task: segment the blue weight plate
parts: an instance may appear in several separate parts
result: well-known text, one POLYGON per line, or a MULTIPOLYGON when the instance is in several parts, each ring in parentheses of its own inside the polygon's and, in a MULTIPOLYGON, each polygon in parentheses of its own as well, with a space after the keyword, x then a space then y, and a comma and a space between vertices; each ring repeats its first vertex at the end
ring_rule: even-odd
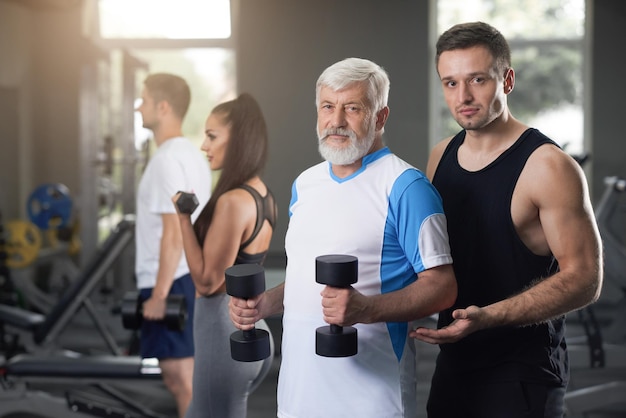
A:
POLYGON ((67 186, 59 183, 54 184, 43 184, 37 187, 29 196, 27 207, 29 219, 42 230, 65 227, 69 224, 72 211, 72 200, 67 186))

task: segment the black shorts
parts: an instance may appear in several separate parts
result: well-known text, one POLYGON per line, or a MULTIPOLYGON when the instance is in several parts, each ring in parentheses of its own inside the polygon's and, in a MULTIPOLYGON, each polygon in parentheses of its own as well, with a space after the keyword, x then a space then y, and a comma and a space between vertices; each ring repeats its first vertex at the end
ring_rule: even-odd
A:
POLYGON ((530 382, 512 379, 507 370, 499 379, 491 375, 489 379, 485 380, 471 373, 446 375, 436 370, 432 379, 427 408, 429 418, 448 418, 452 417, 475 418, 558 418, 564 417, 564 403, 565 387, 546 382, 530 382))

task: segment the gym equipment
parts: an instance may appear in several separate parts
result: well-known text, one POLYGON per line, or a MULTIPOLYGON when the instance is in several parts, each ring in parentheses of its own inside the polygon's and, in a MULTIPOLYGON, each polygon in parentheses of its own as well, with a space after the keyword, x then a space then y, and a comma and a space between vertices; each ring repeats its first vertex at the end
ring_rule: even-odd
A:
POLYGON ((610 298, 609 302, 599 301, 578 311, 585 333, 584 344, 570 344, 569 348, 572 377, 568 391, 565 396, 565 405, 568 417, 583 416, 619 404, 623 404, 626 391, 626 329, 624 325, 626 317, 626 240, 618 235, 620 229, 614 226, 614 220, 624 221, 624 211, 620 212, 620 201, 626 190, 626 179, 611 176, 604 179, 605 190, 596 208, 596 215, 598 226, 604 244, 604 270, 605 276, 603 293, 610 298), (595 313, 606 307, 610 308, 604 314, 609 321, 603 326, 607 321, 598 319, 595 313), (593 383, 582 386, 577 383, 578 379, 590 379, 593 383))
MULTIPOLYGON (((255 264, 239 264, 230 267, 225 271, 226 281, 226 290, 229 295, 240 298, 247 299, 259 295, 265 291, 265 279, 264 270, 262 266, 255 264)), ((270 339, 269 332, 255 327, 249 330, 239 330, 232 333, 230 337, 231 357, 235 360, 245 362, 251 362, 265 359, 269 357, 271 352, 270 339)))
POLYGON ((180 195, 178 199, 176 200, 176 204, 180 212, 186 214, 192 214, 199 204, 199 202, 195 194, 181 191, 179 191, 180 195))
MULTIPOLYGON (((16 290, 20 295, 22 302, 21 306, 45 314, 51 311, 58 301, 63 292, 80 273, 79 267, 67 250, 67 244, 63 243, 55 248, 43 246, 39 251, 35 261, 25 267, 13 270, 12 275, 16 290)), ((55 230, 43 231, 47 233, 55 230)))
POLYGON ((134 222, 129 219, 123 219, 116 228, 107 238, 85 267, 61 296, 58 301, 46 315, 7 305, 0 305, 0 338, 5 339, 5 326, 11 326, 21 331, 24 335, 32 337, 32 343, 22 347, 17 337, 11 351, 18 352, 22 351, 35 352, 39 348, 46 348, 49 352, 49 347, 54 345, 59 336, 81 307, 86 309, 94 324, 112 353, 118 355, 122 351, 100 317, 89 296, 95 287, 111 269, 126 248, 134 241, 134 222))
MULTIPOLYGON (((177 294, 173 295, 169 295, 166 300, 166 311, 163 321, 169 330, 180 331, 184 330, 185 324, 188 317, 188 313, 186 301, 184 295, 177 294)), ((143 303, 138 292, 134 291, 126 292, 122 302, 121 309, 122 320, 124 328, 129 329, 139 329, 143 320, 143 303)))
MULTIPOLYGON (((136 356, 97 355, 93 356, 70 355, 62 353, 55 353, 50 355, 38 356, 27 354, 20 354, 11 358, 0 367, 5 384, 0 386, 0 416, 27 416, 64 418, 69 416, 78 418, 99 417, 142 418, 167 418, 163 415, 155 412, 126 390, 120 390, 119 381, 129 381, 135 390, 138 381, 149 381, 160 382, 161 372, 157 359, 142 359, 136 356), (46 384, 59 389, 53 393, 42 390, 46 384)), ((141 392, 133 390, 136 394, 141 392)))
POLYGON ((45 314, 49 312, 56 303, 63 292, 79 274, 80 270, 75 256, 80 249, 80 241, 77 221, 73 220, 70 225, 56 229, 41 230, 32 223, 27 221, 23 221, 30 225, 33 232, 41 235, 41 245, 35 253, 36 247, 21 246, 15 257, 29 255, 29 257, 11 265, 14 269, 12 274, 16 289, 22 300, 22 306, 45 314))
MULTIPOLYGON (((136 396, 155 397, 154 384, 161 384, 161 371, 157 358, 143 359, 137 356, 93 355, 81 355, 61 353, 43 355, 19 354, 0 365, 0 374, 3 384, 0 385, 0 416, 31 416, 57 418, 75 417, 156 418, 166 418, 136 396), (52 388, 61 389, 62 395, 54 395, 46 390, 46 384, 52 388), (144 394, 142 389, 145 384, 151 391, 144 394)), ((263 361, 262 367, 249 388, 249 393, 253 393, 269 373, 273 359, 269 357, 263 361)), ((163 398, 167 399, 169 395, 163 385, 163 398)))
POLYGON ((10 268, 16 269, 26 267, 35 261, 38 255, 42 245, 42 236, 40 230, 34 223, 21 220, 12 220, 6 223, 6 234, 5 245, 7 256, 6 264, 10 268))
POLYGON ((97 416, 138 418, 142 417, 165 418, 148 410, 136 400, 103 382, 108 379, 160 379, 160 370, 154 360, 150 363, 138 357, 121 356, 122 352, 89 298, 90 293, 111 269, 122 253, 134 240, 134 222, 128 218, 121 221, 92 258, 49 313, 45 315, 6 305, 0 305, 0 336, 4 342, 10 330, 17 329, 12 345, 7 345, 2 356, 7 359, 0 367, 3 383, 0 387, 0 417, 14 412, 30 413, 36 416, 61 417, 73 416, 80 417, 97 416), (85 308, 112 355, 89 356, 58 349, 58 337, 76 315, 81 306, 85 308), (78 385, 100 390, 100 396, 94 400, 69 391, 62 397, 33 388, 32 382, 38 384, 49 380, 56 389, 65 382, 68 386, 78 385), (32 336, 31 343, 20 344, 19 337, 32 336))
MULTIPOLYGON (((14 305, 18 303, 19 298, 12 280, 10 268, 7 264, 8 255, 6 245, 4 230, 4 226, 2 218, 2 213, 0 210, 0 304, 5 304, 14 305)), ((0 341, 0 351, 2 351, 2 341, 0 341)))
MULTIPOLYGON (((316 282, 322 284, 334 287, 342 288, 346 288, 357 282, 358 278, 358 258, 348 255, 321 255, 316 258, 316 282)), ((358 350, 358 346, 357 329, 353 327, 343 327, 333 324, 316 328, 316 354, 326 357, 347 357, 357 354, 358 350)))
POLYGON ((29 219, 42 230, 53 229, 57 229, 68 225, 72 214, 72 200, 70 196, 69 190, 65 185, 58 183, 41 184, 30 194, 27 204, 27 208, 29 219))

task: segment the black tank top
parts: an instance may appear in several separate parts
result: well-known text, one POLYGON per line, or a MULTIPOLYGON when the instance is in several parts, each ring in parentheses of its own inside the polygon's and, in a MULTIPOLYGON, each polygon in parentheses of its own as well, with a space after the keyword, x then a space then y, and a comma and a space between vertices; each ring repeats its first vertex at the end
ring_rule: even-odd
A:
POLYGON ((266 219, 274 230, 277 217, 277 206, 273 195, 268 187, 266 196, 262 197, 257 190, 248 185, 244 184, 238 187, 245 190, 252 195, 255 201, 257 210, 257 215, 255 227, 250 237, 244 242, 240 246, 235 264, 262 264, 268 251, 255 254, 244 253, 243 249, 249 245, 256 237, 260 231, 266 219))
MULTIPOLYGON (((471 305, 484 306, 514 295, 530 285, 534 280, 554 274, 559 268, 553 256, 539 256, 531 252, 519 238, 511 218, 511 201, 517 180, 529 157, 542 144, 558 145, 535 129, 527 129, 512 146, 486 167, 476 172, 465 171, 458 163, 458 150, 465 138, 465 131, 461 131, 448 144, 434 175, 433 184, 441 194, 448 225, 454 270, 458 283, 458 298, 453 307, 440 313, 438 326, 442 327, 450 323, 453 309, 471 305)), ((488 368, 492 365, 505 365, 516 378, 562 383, 568 376, 564 336, 564 317, 544 323, 525 327, 505 327, 477 332, 456 343, 441 345, 441 361, 458 371, 488 368)))

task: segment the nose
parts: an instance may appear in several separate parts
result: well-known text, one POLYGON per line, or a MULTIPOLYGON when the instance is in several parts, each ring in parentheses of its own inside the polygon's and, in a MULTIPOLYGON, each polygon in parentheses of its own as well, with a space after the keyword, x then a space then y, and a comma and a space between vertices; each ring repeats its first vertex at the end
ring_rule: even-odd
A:
POLYGON ((459 83, 458 94, 458 99, 459 103, 464 103, 471 102, 472 100, 472 96, 470 87, 466 84, 465 83, 461 83, 460 85, 459 83))
POLYGON ((205 137, 205 138, 202 143, 200 147, 200 148, 203 152, 207 152, 209 150, 210 146, 210 142, 208 137, 205 137))
POLYGON ((341 108, 336 108, 334 112, 332 114, 331 119, 330 121, 333 128, 340 128, 345 126, 346 122, 345 113, 343 109, 341 108))

